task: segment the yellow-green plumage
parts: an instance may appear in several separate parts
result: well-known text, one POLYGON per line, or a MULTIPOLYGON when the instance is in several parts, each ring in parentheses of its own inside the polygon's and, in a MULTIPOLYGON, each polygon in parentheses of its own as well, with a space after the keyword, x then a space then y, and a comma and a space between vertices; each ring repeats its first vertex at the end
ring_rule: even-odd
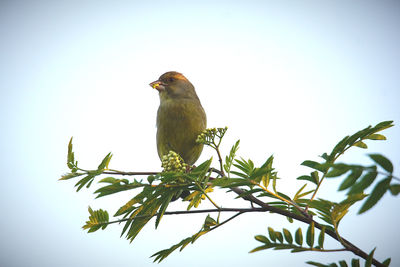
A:
POLYGON ((187 164, 194 164, 199 157, 204 146, 196 143, 197 136, 206 128, 206 115, 197 96, 193 86, 182 74, 175 72, 168 72, 160 76, 160 79, 150 84, 151 86, 159 91, 160 101, 160 105, 157 114, 157 148, 160 159, 171 150, 179 154, 187 164))

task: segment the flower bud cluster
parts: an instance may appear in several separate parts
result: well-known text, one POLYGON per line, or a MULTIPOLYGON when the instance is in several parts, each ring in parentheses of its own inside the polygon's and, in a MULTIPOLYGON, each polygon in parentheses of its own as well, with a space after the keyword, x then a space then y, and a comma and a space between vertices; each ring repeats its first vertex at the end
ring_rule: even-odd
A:
POLYGON ((164 172, 185 172, 188 166, 188 164, 186 164, 180 155, 173 151, 169 151, 169 153, 168 154, 163 156, 162 159, 162 167, 164 172))
POLYGON ((199 134, 196 140, 196 143, 204 144, 208 145, 212 143, 215 137, 217 137, 222 138, 226 132, 228 128, 226 127, 222 128, 210 128, 203 130, 201 134, 199 134))

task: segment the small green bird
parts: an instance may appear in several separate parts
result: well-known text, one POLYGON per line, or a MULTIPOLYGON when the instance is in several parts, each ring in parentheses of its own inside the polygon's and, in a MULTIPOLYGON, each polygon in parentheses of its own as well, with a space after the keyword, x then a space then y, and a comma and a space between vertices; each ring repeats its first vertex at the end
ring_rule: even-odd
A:
POLYGON ((168 154, 170 150, 174 151, 180 155, 186 163, 190 165, 194 164, 199 157, 204 145, 196 143, 197 136, 206 128, 206 114, 195 91, 195 88, 187 78, 180 73, 172 71, 167 72, 160 76, 158 80, 150 83, 151 87, 159 91, 160 103, 157 114, 157 146, 158 154, 161 160, 163 156, 168 154))

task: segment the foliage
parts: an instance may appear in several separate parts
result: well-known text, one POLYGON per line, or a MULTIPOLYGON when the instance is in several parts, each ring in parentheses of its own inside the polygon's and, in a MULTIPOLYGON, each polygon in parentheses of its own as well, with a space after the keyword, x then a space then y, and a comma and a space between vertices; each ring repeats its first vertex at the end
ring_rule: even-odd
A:
POLYGON ((365 266, 389 266, 390 258, 380 263, 374 256, 375 248, 368 254, 344 238, 339 229, 340 222, 347 215, 350 208, 356 203, 361 202, 360 214, 372 209, 387 192, 396 197, 400 192, 400 179, 393 175, 394 168, 390 160, 381 154, 368 154, 372 164, 367 166, 355 164, 337 163, 337 159, 352 147, 367 148, 366 140, 387 140, 378 132, 393 126, 392 121, 384 121, 373 127, 370 126, 344 138, 328 153, 323 153, 321 162, 306 160, 301 164, 312 169, 310 173, 296 178, 305 182, 292 197, 278 189, 279 178, 278 173, 273 166, 274 156, 269 156, 261 166, 256 166, 252 160, 238 157, 239 139, 233 146, 224 161, 219 148, 227 128, 206 129, 198 138, 196 142, 205 144, 215 150, 219 161, 219 169, 211 168, 212 158, 195 167, 188 167, 174 151, 163 160, 164 171, 147 173, 116 171, 108 168, 112 155, 108 153, 95 170, 86 170, 79 167, 74 155, 71 138, 68 147, 67 165, 70 171, 59 180, 79 179, 75 186, 79 192, 85 185, 88 189, 97 176, 108 175, 97 182, 102 186, 95 191, 96 198, 112 195, 123 191, 132 190, 132 198, 120 207, 114 215, 118 219, 110 222, 108 212, 101 209, 93 210, 89 207, 89 219, 83 227, 88 233, 103 229, 113 223, 124 223, 121 235, 132 242, 148 222, 155 216, 155 227, 159 225, 164 215, 177 214, 208 213, 199 231, 167 249, 162 250, 152 255, 155 262, 160 262, 177 249, 182 250, 189 244, 193 243, 201 236, 221 226, 240 215, 249 212, 273 212, 286 217, 289 222, 300 221, 308 225, 304 235, 301 226, 293 233, 284 227, 280 232, 268 226, 268 235, 256 235, 255 239, 262 244, 251 250, 253 252, 269 249, 297 252, 312 251, 316 252, 349 251, 359 257, 352 260, 349 265, 344 260, 326 265, 312 261, 306 262, 313 266, 360 266, 360 259, 365 259, 365 266), (223 208, 211 199, 210 193, 218 188, 235 192, 239 198, 250 203, 249 208, 223 208), (336 202, 316 196, 324 180, 340 178, 342 179, 338 190, 347 192, 345 198, 341 202, 336 202), (168 211, 169 204, 178 199, 188 203, 186 211, 168 211), (338 248, 325 248, 324 243, 327 236, 338 242, 338 248), (118 179, 112 176, 118 175, 147 176, 147 179, 118 179), (216 208, 204 210, 198 209, 204 199, 208 201, 216 208), (220 214, 227 211, 236 213, 220 223, 220 214), (217 219, 211 218, 209 212, 218 212, 217 219), (307 185, 313 188, 306 190, 307 185))

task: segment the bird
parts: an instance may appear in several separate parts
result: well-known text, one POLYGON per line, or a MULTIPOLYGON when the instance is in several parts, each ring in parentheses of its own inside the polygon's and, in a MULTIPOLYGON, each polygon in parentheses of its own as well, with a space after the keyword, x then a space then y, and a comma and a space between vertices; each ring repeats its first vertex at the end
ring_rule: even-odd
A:
POLYGON ((197 95, 194 87, 190 81, 181 73, 174 71, 170 71, 161 75, 159 79, 149 84, 152 88, 157 90, 159 94, 160 103, 158 108, 156 121, 157 131, 156 137, 157 149, 160 160, 171 151, 178 153, 187 164, 192 165, 197 161, 203 149, 203 144, 196 143, 197 136, 203 132, 206 128, 207 121, 206 114, 197 95))

